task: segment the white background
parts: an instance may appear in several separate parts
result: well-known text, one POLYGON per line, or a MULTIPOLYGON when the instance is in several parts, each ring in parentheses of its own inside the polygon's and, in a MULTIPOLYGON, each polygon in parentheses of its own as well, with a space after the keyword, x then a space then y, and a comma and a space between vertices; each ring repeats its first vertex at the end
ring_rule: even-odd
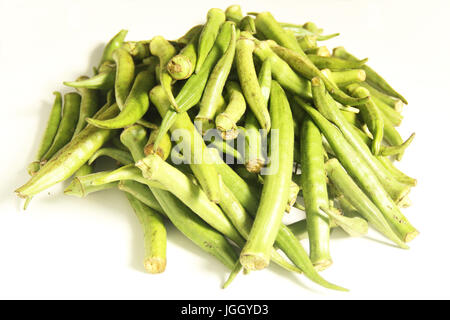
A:
POLYGON ((0 10, 0 85, 1 153, 0 178, 0 298, 122 298, 157 299, 183 298, 256 299, 449 298, 450 273, 449 240, 450 214, 449 205, 449 156, 448 135, 450 115, 449 97, 449 1, 358 1, 354 0, 324 1, 279 0, 273 1, 245 1, 242 9, 250 11, 271 11, 278 20, 301 23, 312 20, 328 33, 341 32, 341 36, 327 43, 330 47, 342 45, 359 56, 370 58, 369 65, 375 68, 410 101, 404 112, 405 118, 400 130, 405 137, 414 131, 418 134, 399 167, 420 181, 411 194, 413 205, 404 212, 422 233, 406 252, 366 238, 350 239, 337 232, 332 243, 333 266, 322 274, 329 280, 351 289, 350 293, 338 293, 317 287, 301 276, 294 276, 275 268, 238 277, 228 289, 222 290, 221 285, 228 274, 223 266, 197 248, 173 228, 169 226, 168 263, 165 274, 153 275, 144 273, 142 265, 143 247, 140 227, 124 196, 116 190, 94 194, 85 199, 64 196, 60 185, 34 198, 27 212, 21 210, 21 203, 12 191, 27 180, 26 167, 36 153, 55 90, 67 90, 61 83, 89 72, 99 59, 103 44, 121 28, 129 29, 128 39, 149 39, 159 34, 171 39, 182 35, 190 27, 204 20, 207 10, 213 6, 225 9, 232 1, 11 1, 2 0, 0 10))

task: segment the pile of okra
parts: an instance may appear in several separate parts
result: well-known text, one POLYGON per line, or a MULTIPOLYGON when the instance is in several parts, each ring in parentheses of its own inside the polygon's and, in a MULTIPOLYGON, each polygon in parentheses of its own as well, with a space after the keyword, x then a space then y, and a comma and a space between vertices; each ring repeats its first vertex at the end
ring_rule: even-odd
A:
POLYGON ((417 181, 396 168, 394 162, 400 160, 415 134, 404 141, 396 129, 402 121, 401 108, 408 102, 367 64, 367 59, 358 59, 340 46, 331 51, 322 42, 339 34, 326 35, 313 23, 296 24, 278 22, 269 12, 243 14, 239 5, 233 5, 224 10, 213 8, 208 11, 204 24, 194 26, 177 40, 166 40, 162 35, 140 41, 125 41, 127 30, 122 30, 106 44, 101 59, 90 77, 84 76, 63 84, 75 90, 62 96, 57 91, 44 135, 35 159, 27 169, 31 177, 28 182, 16 190, 17 196, 26 199, 25 208, 34 196, 57 183, 72 178, 63 193, 80 197, 103 190, 117 188, 124 193, 142 226, 145 245, 144 269, 151 273, 162 273, 166 266, 166 227, 170 222, 191 241, 225 265, 231 271, 224 288, 239 274, 266 268, 271 261, 285 269, 304 275, 324 288, 347 290, 325 280, 317 273, 331 265, 330 232, 339 227, 352 238, 366 234, 370 225, 399 248, 406 249, 407 245, 418 233, 399 209, 410 205, 408 194, 417 181), (288 225, 282 219, 293 207, 303 210, 307 218, 288 225), (98 160, 107 156, 112 170, 100 171, 98 160), (308 239, 309 252, 301 245, 301 239, 308 239))

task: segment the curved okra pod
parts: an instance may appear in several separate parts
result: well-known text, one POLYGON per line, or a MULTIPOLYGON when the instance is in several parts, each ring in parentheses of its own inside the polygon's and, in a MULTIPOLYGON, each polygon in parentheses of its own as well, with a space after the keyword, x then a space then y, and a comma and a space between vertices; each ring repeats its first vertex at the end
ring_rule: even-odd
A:
POLYGON ((233 81, 229 81, 226 85, 226 89, 228 98, 228 104, 223 112, 216 116, 215 122, 217 129, 221 131, 223 140, 234 139, 237 135, 237 126, 236 124, 241 118, 244 114, 246 109, 246 102, 240 87, 239 84, 233 81))
POLYGON ((217 111, 224 86, 230 72, 234 58, 236 49, 236 30, 234 24, 231 22, 225 22, 231 24, 231 38, 227 49, 214 68, 209 78, 199 105, 199 112, 195 119, 202 122, 202 127, 211 127, 211 122, 213 122, 217 111))
POLYGON ((154 86, 155 82, 154 69, 150 67, 146 70, 142 71, 137 75, 132 88, 125 102, 124 107, 118 116, 112 119, 103 120, 99 120, 91 118, 87 118, 87 122, 95 126, 102 128, 113 129, 122 128, 133 124, 143 117, 149 106, 148 91, 154 86))
POLYGON ((114 51, 112 56, 116 66, 116 69, 114 85, 116 102, 120 110, 123 110, 125 106, 125 101, 129 95, 130 91, 135 75, 135 67, 133 59, 127 50, 120 48, 114 51))
POLYGON ((103 51, 102 57, 99 64, 99 69, 103 63, 106 62, 112 62, 113 60, 113 52, 117 49, 121 47, 128 32, 128 31, 123 29, 120 31, 112 38, 110 40, 106 45, 103 51))
POLYGON ((232 5, 228 7, 227 8, 225 11, 226 20, 229 21, 231 21, 237 24, 243 19, 243 15, 242 10, 240 5, 232 5))
POLYGON ((124 49, 133 57, 133 60, 137 61, 141 61, 145 59, 146 58, 150 57, 149 41, 128 41, 123 44, 122 47, 124 49))
POLYGON ((167 65, 167 70, 173 79, 177 80, 181 80, 189 78, 194 72, 197 60, 197 50, 198 40, 200 35, 201 29, 198 29, 192 38, 186 45, 178 54, 171 58, 167 65))
MULTIPOLYGON (((71 141, 64 147, 41 168, 38 173, 31 178, 27 183, 19 188, 15 191, 19 197, 26 198, 30 197, 54 185, 55 184, 68 178, 82 166, 97 150, 101 148, 114 133, 114 131, 102 129, 92 126, 88 126, 78 134, 76 138, 71 141)), ((115 104, 99 115, 99 118, 107 119, 116 115, 120 111, 115 104)))
POLYGON ((194 37, 199 33, 200 33, 204 26, 205 25, 196 25, 190 29, 181 37, 176 40, 177 43, 181 45, 187 45, 192 39, 194 37))
POLYGON ((232 240, 239 245, 243 245, 243 240, 239 233, 216 204, 210 201, 199 185, 197 185, 183 173, 163 160, 158 155, 149 155, 136 163, 136 166, 142 171, 143 177, 152 181, 157 181, 163 185, 173 194, 211 226, 232 240))
MULTIPOLYGON (((98 111, 99 107, 99 99, 100 99, 98 91, 92 89, 82 88, 78 88, 78 90, 81 95, 80 113, 78 118, 78 122, 75 129, 72 139, 87 125, 86 118, 91 117, 98 111)), ((77 81, 82 80, 86 80, 89 78, 84 76, 77 79, 77 81)))
POLYGON ((53 94, 55 95, 55 99, 52 107, 45 131, 44 132, 36 157, 36 161, 34 161, 30 164, 28 168, 28 173, 33 176, 40 168, 40 163, 43 157, 48 150, 51 146, 57 133, 61 121, 62 105, 62 98, 59 92, 55 91, 53 94))
POLYGON ((265 41, 256 41, 256 46, 254 52, 257 57, 263 62, 267 60, 270 61, 271 66, 271 70, 273 77, 283 88, 308 100, 312 99, 310 83, 307 79, 301 77, 295 72, 292 69, 287 62, 286 62, 274 53, 270 48, 269 44, 265 41))
POLYGON ((297 52, 301 55, 305 56, 305 55, 298 42, 295 36, 291 33, 284 30, 282 26, 275 20, 271 13, 267 12, 262 12, 257 15, 255 21, 256 28, 258 32, 262 33, 268 39, 273 40, 282 46, 288 48, 297 52))
MULTIPOLYGON (((201 69, 197 74, 193 74, 186 82, 181 90, 177 95, 176 100, 181 112, 185 112, 195 105, 200 101, 203 92, 208 80, 209 74, 226 49, 230 41, 231 35, 231 24, 227 23, 224 23, 210 52, 201 69)), ((169 110, 164 113, 163 119, 161 123, 160 130, 155 142, 155 146, 158 146, 162 138, 169 130, 177 118, 178 114, 175 110, 169 110)))
POLYGON ((166 257, 167 233, 161 215, 128 193, 125 193, 139 221, 144 232, 144 246, 145 250, 144 267, 149 273, 155 274, 164 272, 166 265, 166 257))
MULTIPOLYGON (((362 67, 365 71, 367 76, 367 82, 375 87, 379 89, 383 92, 389 95, 400 99, 406 104, 408 104, 407 100, 400 94, 391 87, 376 71, 366 65, 362 67)), ((357 61, 358 59, 349 53, 342 47, 338 47, 333 50, 333 55, 337 57, 351 61, 357 61)))
POLYGON ((143 127, 139 125, 134 125, 129 127, 122 131, 120 135, 120 140, 121 142, 131 154, 133 159, 140 158, 145 156, 144 152, 144 148, 148 138, 147 135, 147 130, 143 127))
POLYGON ((156 153, 159 156, 164 160, 166 160, 170 154, 172 146, 171 138, 170 138, 169 134, 165 134, 164 138, 163 139, 159 145, 157 150, 155 152, 154 147, 154 143, 158 134, 159 130, 160 129, 157 129, 152 131, 146 144, 144 147, 144 152, 146 156, 150 154, 156 153))
POLYGON ((72 92, 64 95, 64 101, 62 117, 52 144, 48 149, 41 159, 41 165, 44 164, 51 158, 63 147, 72 139, 79 118, 80 110, 81 97, 78 93, 72 92))
MULTIPOLYGON (((371 144, 371 150, 374 155, 378 155, 381 151, 384 131, 384 120, 381 112, 370 97, 367 102, 363 104, 358 106, 360 111, 361 116, 364 122, 367 126, 373 137, 371 144)), ((352 84, 347 87, 347 89, 353 96, 358 97, 366 97, 370 95, 369 91, 365 88, 361 87, 357 84, 352 84)))
POLYGON ((351 97, 346 94, 341 90, 330 80, 323 74, 320 71, 307 57, 300 54, 294 51, 280 46, 273 42, 269 42, 272 49, 275 53, 283 59, 296 71, 306 78, 311 79, 314 77, 319 77, 324 83, 327 89, 334 98, 341 103, 345 105, 356 105, 364 103, 367 101, 368 97, 359 98, 355 98, 351 97))
POLYGON ((134 162, 132 157, 130 153, 127 151, 116 148, 112 148, 106 147, 107 148, 102 148, 98 150, 92 155, 88 161, 89 166, 90 165, 98 158, 102 156, 106 156, 115 160, 119 163, 123 165, 127 165, 132 163, 134 162))
MULTIPOLYGON (((391 146, 383 146, 380 153, 381 156, 391 156, 396 155, 396 160, 400 161, 406 149, 412 142, 415 136, 415 133, 412 133, 408 139, 403 142, 402 143, 401 136, 398 142, 398 144, 393 143, 391 146)), ((395 133, 394 134, 395 136, 399 133, 392 127, 395 133)), ((387 137, 386 135, 386 140, 388 140, 387 137)))
POLYGON ((222 9, 213 8, 208 11, 207 16, 207 20, 201 33, 199 38, 198 49, 198 55, 197 64, 195 69, 195 73, 199 73, 200 70, 214 44, 220 28, 225 21, 226 17, 222 9))
POLYGON ((118 182, 111 182, 103 184, 97 185, 93 185, 92 182, 109 173, 109 171, 104 172, 92 173, 87 175, 79 176, 74 177, 70 184, 66 188, 64 191, 64 194, 69 195, 80 197, 84 197, 91 193, 104 190, 111 189, 117 187, 118 182))
MULTIPOLYGON (((308 255, 301 244, 287 226, 281 223, 276 240, 275 245, 281 249, 286 255, 298 268, 302 270, 307 277, 313 281, 323 286, 334 290, 347 291, 347 290, 326 281, 317 272, 309 259, 308 255)), ((213 151, 211 153, 217 165, 217 168, 225 184, 247 211, 250 214, 255 217, 258 209, 259 197, 259 191, 254 188, 254 186, 250 185, 235 172, 231 167, 224 163, 217 153, 213 151)))
POLYGON ((313 32, 312 31, 307 29, 303 26, 289 23, 280 23, 280 24, 285 31, 293 33, 294 36, 298 37, 309 36, 313 35, 317 37, 317 41, 323 41, 331 39, 340 35, 340 33, 336 33, 327 35, 323 35, 313 32))
MULTIPOLYGON (((212 162, 206 146, 202 138, 186 113, 179 113, 170 127, 171 132, 179 134, 183 139, 183 146, 187 149, 184 158, 188 157, 190 167, 209 199, 214 202, 218 202, 220 197, 220 190, 219 177, 214 164, 212 162)), ((150 98, 152 102, 156 107, 163 118, 170 112, 170 104, 163 90, 160 86, 155 86, 150 92, 150 98)), ((154 148, 158 146, 158 142, 154 142, 154 148)), ((162 129, 160 127, 159 137, 162 129)))
POLYGON ((370 223, 381 233, 398 245, 400 248, 407 248, 403 241, 397 236, 378 208, 358 186, 346 172, 337 159, 330 159, 325 166, 327 173, 327 175, 334 187, 353 205, 360 215, 364 217, 370 223))
MULTIPOLYGON (((418 235, 418 231, 413 227, 400 211, 380 181, 374 173, 361 154, 354 149, 353 145, 348 142, 341 131, 331 123, 317 110, 303 102, 302 106, 322 132, 326 138, 337 157, 347 171, 379 209, 401 240, 405 242, 411 241, 414 237, 418 235)), ((391 183, 396 182, 391 177, 391 183)))
POLYGON ((313 264, 318 270, 323 270, 329 267, 332 263, 329 247, 330 223, 329 219, 321 214, 320 210, 328 207, 328 199, 326 175, 324 164, 324 150, 322 144, 322 140, 321 133, 309 117, 304 120, 301 128, 300 141, 300 148, 301 158, 300 162, 302 171, 301 178, 302 191, 305 205, 310 248, 310 257, 313 264))
POLYGON ((332 71, 341 71, 351 69, 363 69, 364 71, 364 66, 368 59, 359 60, 351 61, 339 58, 334 56, 328 57, 311 54, 309 54, 308 57, 311 62, 319 69, 329 69, 332 71))
POLYGON ((282 217, 285 210, 289 195, 289 187, 291 180, 293 164, 294 133, 292 116, 289 104, 284 92, 280 85, 274 80, 271 87, 270 108, 270 115, 273 120, 272 132, 278 132, 270 137, 276 141, 272 145, 273 149, 270 150, 270 161, 268 175, 265 176, 261 199, 253 226, 245 246, 241 253, 240 259, 241 263, 246 269, 253 270, 263 269, 269 264, 270 250, 274 243, 280 226, 282 217))
MULTIPOLYGON (((312 79, 313 93, 315 92, 314 101, 317 108, 324 117, 336 125, 345 137, 345 138, 364 161, 370 168, 389 195, 396 202, 398 202, 409 193, 410 187, 395 180, 377 160, 370 150, 366 143, 356 131, 354 127, 345 119, 335 103, 327 93, 322 81, 317 78, 312 79)), ((301 99, 296 99, 300 102, 301 99)))
MULTIPOLYGON (((126 192, 132 195, 132 196, 159 213, 164 216, 166 215, 165 213, 148 186, 132 180, 121 180, 117 186, 119 190, 126 192)), ((116 181, 112 183, 117 183, 116 181)))
POLYGON ((271 120, 264 97, 263 97, 256 73, 253 61, 252 53, 255 47, 254 43, 251 39, 243 38, 242 37, 237 41, 236 48, 236 66, 243 93, 250 108, 257 119, 262 129, 264 129, 268 132, 271 126, 271 120))
POLYGON ((311 32, 315 34, 319 34, 323 33, 323 29, 317 27, 317 25, 313 22, 309 22, 311 21, 304 23, 302 27, 311 32))
POLYGON ((97 89, 101 89, 108 90, 114 88, 116 68, 113 62, 109 61, 105 61, 100 67, 97 74, 92 77, 88 79, 81 80, 69 82, 63 82, 64 85, 71 87, 78 88, 97 89))
POLYGON ((159 58, 159 66, 158 75, 159 81, 161 85, 165 91, 173 108, 178 112, 180 111, 173 94, 171 85, 173 80, 167 69, 168 62, 176 55, 176 50, 174 46, 169 42, 161 36, 156 36, 151 40, 150 47, 151 53, 159 58))

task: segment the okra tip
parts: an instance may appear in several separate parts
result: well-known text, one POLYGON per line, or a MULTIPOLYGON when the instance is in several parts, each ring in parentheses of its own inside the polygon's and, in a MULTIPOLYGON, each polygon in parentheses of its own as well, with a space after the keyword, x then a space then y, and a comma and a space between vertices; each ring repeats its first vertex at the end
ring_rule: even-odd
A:
POLYGON ((74 178, 64 191, 64 194, 69 195, 76 196, 81 198, 84 197, 85 193, 82 183, 80 182, 78 178, 74 178))
POLYGON ((152 274, 156 274, 164 272, 166 267, 166 259, 159 257, 151 257, 144 260, 144 267, 146 271, 152 274))

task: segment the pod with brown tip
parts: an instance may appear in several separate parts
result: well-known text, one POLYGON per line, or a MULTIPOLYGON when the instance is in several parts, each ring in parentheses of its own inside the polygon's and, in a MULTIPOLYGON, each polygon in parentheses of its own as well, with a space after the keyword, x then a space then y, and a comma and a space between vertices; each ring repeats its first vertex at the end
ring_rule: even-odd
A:
POLYGON ((144 247, 145 251, 144 260, 144 267, 147 272, 155 274, 164 272, 166 265, 166 257, 167 233, 161 215, 128 193, 125 193, 129 202, 135 213, 140 223, 144 233, 144 247))
POLYGON ((155 153, 159 156, 164 160, 166 160, 170 154, 170 153, 172 146, 171 138, 170 138, 169 134, 166 134, 159 145, 157 150, 155 152, 154 147, 154 143, 158 134, 158 129, 152 131, 149 137, 148 141, 144 147, 144 151, 145 155, 147 155, 155 153))

